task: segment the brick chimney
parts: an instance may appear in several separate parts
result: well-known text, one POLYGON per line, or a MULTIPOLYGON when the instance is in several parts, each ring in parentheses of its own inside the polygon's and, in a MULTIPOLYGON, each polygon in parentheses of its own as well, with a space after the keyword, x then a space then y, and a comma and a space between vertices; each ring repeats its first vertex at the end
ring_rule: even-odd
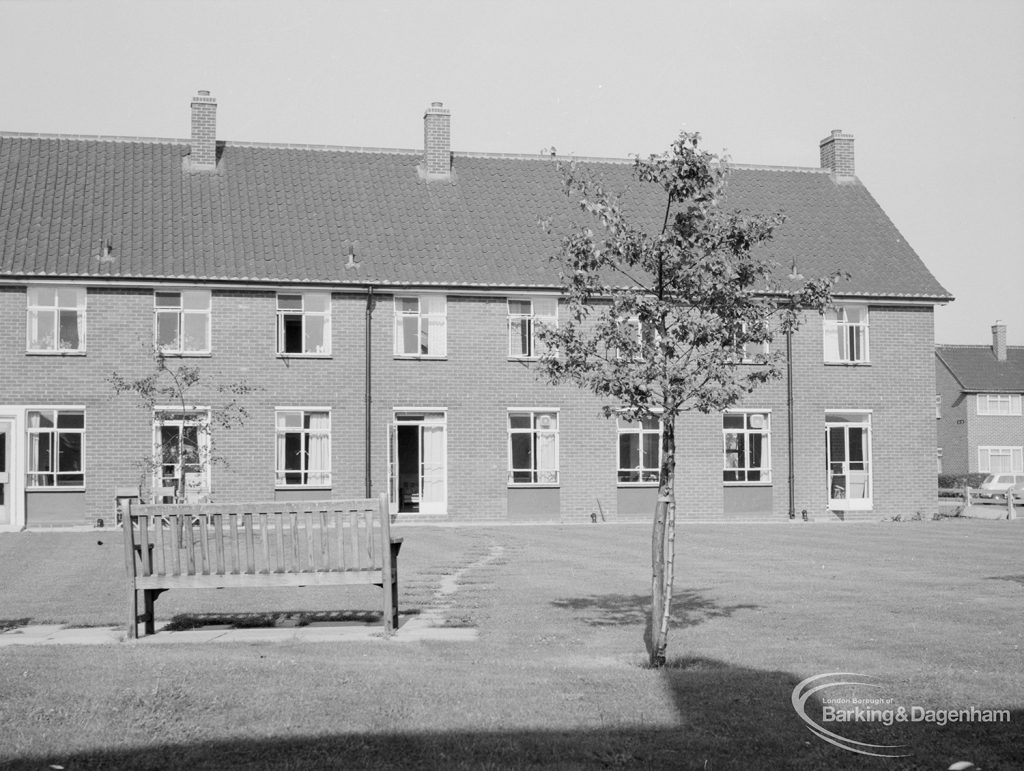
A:
POLYGON ((1006 326, 1001 320, 997 320, 995 324, 991 327, 992 335, 992 349, 995 356, 998 361, 1006 361, 1007 355, 1007 340, 1006 336, 1007 332, 1006 326))
POLYGON ((193 169, 200 170, 212 170, 216 168, 216 99, 210 96, 209 91, 201 90, 193 97, 191 107, 191 145, 190 164, 193 169))
POLYGON ((450 111, 442 106, 442 102, 433 102, 424 115, 424 170, 427 178, 449 178, 451 171, 450 111))
POLYGON ((821 168, 830 170, 836 178, 851 178, 855 177, 854 152, 854 136, 837 129, 831 131, 830 136, 820 141, 820 162, 821 168))

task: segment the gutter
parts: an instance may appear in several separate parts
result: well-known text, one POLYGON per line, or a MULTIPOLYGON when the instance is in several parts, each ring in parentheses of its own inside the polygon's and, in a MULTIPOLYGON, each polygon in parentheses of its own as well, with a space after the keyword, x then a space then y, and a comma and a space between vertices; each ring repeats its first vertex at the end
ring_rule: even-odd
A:
POLYGON ((789 519, 794 520, 796 515, 795 502, 795 473, 794 400, 792 343, 792 331, 786 332, 787 382, 788 462, 788 490, 789 494, 788 513, 789 519))
POLYGON ((371 284, 366 287, 367 296, 365 316, 365 363, 364 409, 365 415, 364 439, 365 453, 364 461, 365 475, 365 498, 372 498, 372 477, 371 473, 372 451, 372 423, 371 419, 372 399, 372 316, 374 304, 374 289, 371 284))

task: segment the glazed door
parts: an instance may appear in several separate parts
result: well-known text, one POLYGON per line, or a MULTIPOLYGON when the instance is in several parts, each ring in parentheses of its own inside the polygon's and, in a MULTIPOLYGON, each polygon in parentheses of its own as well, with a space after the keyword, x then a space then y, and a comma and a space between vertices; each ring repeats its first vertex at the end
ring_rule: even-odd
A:
POLYGON ((0 526, 12 524, 13 504, 11 497, 11 469, 13 465, 13 423, 8 420, 0 420, 0 526))

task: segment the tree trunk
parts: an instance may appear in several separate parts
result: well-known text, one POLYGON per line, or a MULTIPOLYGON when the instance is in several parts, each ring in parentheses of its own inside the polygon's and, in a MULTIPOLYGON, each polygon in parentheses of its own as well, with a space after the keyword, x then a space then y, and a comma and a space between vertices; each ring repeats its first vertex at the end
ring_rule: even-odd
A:
POLYGON ((661 446, 662 453, 658 497, 656 505, 652 538, 652 608, 650 622, 651 636, 649 646, 649 662, 651 667, 662 667, 666 662, 667 640, 673 591, 674 567, 675 520, 676 510, 674 488, 675 454, 674 425, 674 415, 669 414, 663 421, 661 446))

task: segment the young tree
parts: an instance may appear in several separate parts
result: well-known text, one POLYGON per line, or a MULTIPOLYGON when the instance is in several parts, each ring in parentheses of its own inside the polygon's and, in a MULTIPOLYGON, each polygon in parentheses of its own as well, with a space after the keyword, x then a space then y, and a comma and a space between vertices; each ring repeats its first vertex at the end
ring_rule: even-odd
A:
POLYGON ((565 192, 589 216, 592 226, 575 227, 563 239, 559 255, 565 312, 558 326, 540 332, 550 352, 542 358, 542 370, 553 383, 570 382, 595 393, 603 402, 603 413, 630 421, 661 419, 661 462, 652 536, 652 599, 649 659, 652 667, 665 664, 674 570, 676 503, 674 488, 676 459, 675 425, 685 411, 718 412, 728 408, 759 385, 782 376, 784 353, 756 354, 757 367, 739 366, 745 351, 796 331, 806 310, 821 312, 831 304, 832 289, 843 274, 805 280, 794 271, 783 283, 764 247, 784 220, 782 214, 727 211, 725 207, 728 162, 699 148, 700 134, 682 132, 666 154, 634 160, 635 199, 608 190, 602 180, 579 164, 558 162, 565 192), (650 204, 660 208, 651 219, 650 204))
MULTIPOLYGON (((144 455, 139 462, 144 477, 155 475, 168 460, 175 466, 175 502, 186 501, 186 464, 202 470, 216 463, 226 463, 225 459, 214 453, 213 433, 214 427, 229 428, 244 424, 249 415, 242 399, 255 391, 255 387, 239 382, 208 386, 199 368, 181 363, 176 367, 170 366, 164 354, 158 346, 152 352, 155 370, 142 378, 127 379, 115 371, 108 379, 117 395, 132 394, 139 398, 150 411, 155 411, 159 405, 174 404, 180 410, 181 424, 165 438, 162 431, 152 454, 144 455), (224 402, 210 408, 208 420, 200 420, 188 427, 184 419, 194 407, 193 393, 205 388, 206 392, 216 392, 224 402)), ((157 420, 162 420, 164 413, 160 412, 157 420)))

